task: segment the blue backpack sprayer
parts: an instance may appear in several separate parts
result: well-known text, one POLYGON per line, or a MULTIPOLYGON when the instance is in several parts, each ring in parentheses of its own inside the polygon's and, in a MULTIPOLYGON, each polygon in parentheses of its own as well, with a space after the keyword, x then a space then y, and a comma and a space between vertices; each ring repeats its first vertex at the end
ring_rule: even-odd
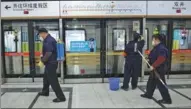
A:
POLYGON ((65 53, 64 48, 64 44, 60 39, 57 43, 57 61, 60 62, 64 61, 65 57, 64 58, 65 54, 64 56, 65 53))

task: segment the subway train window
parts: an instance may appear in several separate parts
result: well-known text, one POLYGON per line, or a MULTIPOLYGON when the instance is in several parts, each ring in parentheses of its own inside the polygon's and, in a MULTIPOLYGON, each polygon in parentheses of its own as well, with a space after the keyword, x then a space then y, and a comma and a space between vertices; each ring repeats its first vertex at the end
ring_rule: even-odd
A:
POLYGON ((67 60, 66 58, 67 71, 67 75, 91 75, 100 74, 100 41, 101 43, 100 34, 100 21, 98 20, 88 20, 84 21, 76 19, 74 19, 69 21, 69 20, 65 22, 65 34, 66 50, 66 54, 67 60))
POLYGON ((29 68, 29 56, 28 54, 29 50, 28 41, 29 43, 28 36, 28 24, 23 22, 5 22, 3 25, 3 36, 4 42, 5 60, 5 66, 6 74, 14 75, 18 74, 23 75, 28 74, 30 73, 29 68))
POLYGON ((171 71, 190 71, 191 69, 191 21, 189 20, 185 20, 183 21, 174 21, 173 24, 173 39, 172 54, 172 58, 171 71))
POLYGON ((123 50, 124 52, 125 44, 126 44, 131 40, 133 40, 133 34, 132 36, 133 31, 141 32, 140 31, 140 21, 138 20, 108 20, 106 23, 106 74, 110 75, 111 74, 121 74, 125 72, 123 72, 124 62, 124 57, 122 56, 123 50))
MULTIPOLYGON (((38 64, 40 60, 40 56, 42 51, 42 42, 39 38, 38 33, 38 29, 41 28, 45 28, 47 29, 49 34, 57 40, 60 38, 59 33, 59 26, 58 22, 54 21, 50 22, 52 21, 48 22, 50 21, 35 21, 33 22, 34 34, 34 49, 35 59, 36 65, 35 63, 36 72, 37 76, 39 74, 44 74, 44 69, 43 67, 39 67, 38 64)), ((57 69, 57 73, 60 73, 59 70, 60 69, 57 69)))

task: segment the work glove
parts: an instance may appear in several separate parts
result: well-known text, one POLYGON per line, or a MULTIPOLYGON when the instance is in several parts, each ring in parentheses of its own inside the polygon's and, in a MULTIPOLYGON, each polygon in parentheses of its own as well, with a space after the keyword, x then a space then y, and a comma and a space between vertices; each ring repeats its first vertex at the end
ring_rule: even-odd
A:
POLYGON ((127 57, 127 53, 124 52, 123 51, 122 56, 124 56, 125 59, 127 57))
POLYGON ((39 67, 43 67, 45 65, 41 62, 43 61, 39 61, 38 65, 39 67))
POLYGON ((153 71, 154 69, 153 65, 152 67, 151 65, 150 70, 153 71))
POLYGON ((40 59, 38 65, 40 68, 44 66, 44 63, 41 61, 43 56, 41 54, 40 59))

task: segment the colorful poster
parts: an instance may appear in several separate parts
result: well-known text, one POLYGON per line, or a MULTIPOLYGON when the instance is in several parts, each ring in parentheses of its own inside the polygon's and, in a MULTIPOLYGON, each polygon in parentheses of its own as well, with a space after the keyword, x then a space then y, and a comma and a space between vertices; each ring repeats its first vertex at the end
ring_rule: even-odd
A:
POLYGON ((42 42, 40 42, 36 41, 35 44, 35 52, 39 51, 40 53, 42 50, 42 42))
POLYGON ((70 46, 70 52, 96 52, 96 41, 71 41, 70 46))
POLYGON ((177 44, 175 45, 173 45, 173 49, 175 47, 177 49, 188 49, 189 47, 189 30, 188 29, 182 30, 184 29, 174 29, 173 38, 173 44, 177 44))
POLYGON ((29 46, 28 42, 22 42, 22 52, 29 52, 29 46))
POLYGON ((179 44, 180 42, 179 38, 180 40, 180 31, 177 29, 176 28, 173 32, 173 49, 179 49, 179 44))
POLYGON ((179 29, 175 29, 173 35, 173 40, 179 40, 180 38, 180 30, 179 29))

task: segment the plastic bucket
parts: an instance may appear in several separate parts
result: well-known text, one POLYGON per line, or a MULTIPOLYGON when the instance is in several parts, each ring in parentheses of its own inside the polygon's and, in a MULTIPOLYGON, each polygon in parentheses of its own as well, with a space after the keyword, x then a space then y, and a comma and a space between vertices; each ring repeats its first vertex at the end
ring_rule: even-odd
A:
POLYGON ((115 91, 119 90, 120 78, 109 78, 109 84, 110 90, 115 91))

